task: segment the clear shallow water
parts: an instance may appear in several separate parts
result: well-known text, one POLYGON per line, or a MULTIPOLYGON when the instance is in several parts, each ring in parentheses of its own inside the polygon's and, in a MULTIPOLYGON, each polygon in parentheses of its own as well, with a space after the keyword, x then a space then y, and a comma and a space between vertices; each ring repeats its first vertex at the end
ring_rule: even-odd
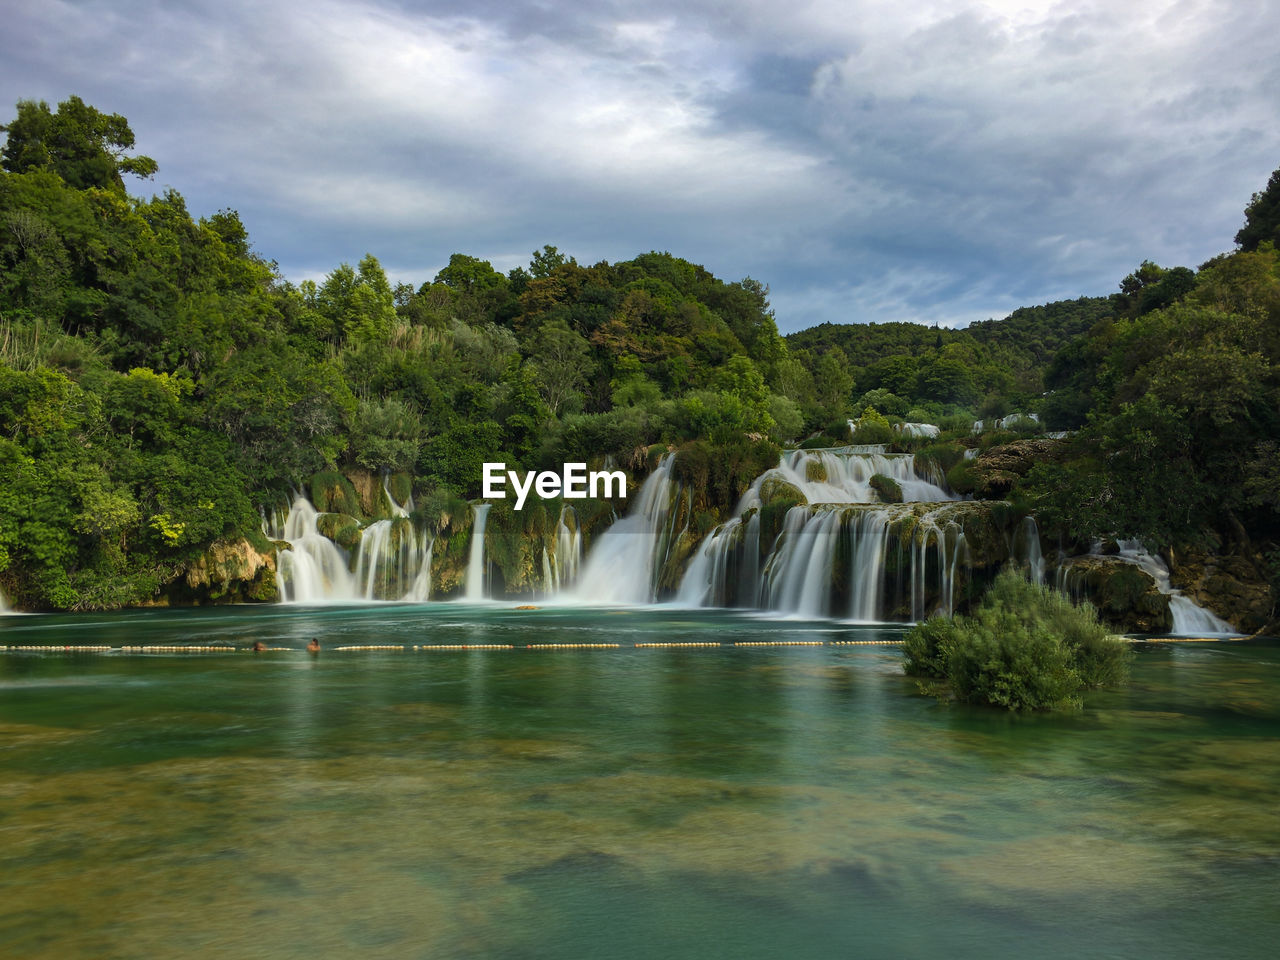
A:
POLYGON ((636 642, 893 639, 897 629, 765 621, 721 612, 509 610, 435 606, 153 611, 90 617, 28 617, 0 620, 0 644, 271 644, 288 652, 193 655, 0 655, 0 955, 22 957, 463 957, 526 958, 1136 957, 1269 956, 1280 935, 1274 892, 1280 872, 1280 650, 1272 643, 1142 646, 1129 689, 1095 696, 1081 714, 1021 717, 939 704, 915 694, 893 647, 635 649, 636 642), (622 643, 616 650, 341 653, 340 644, 622 643), (301 651, 313 634, 328 648, 315 660, 301 651))

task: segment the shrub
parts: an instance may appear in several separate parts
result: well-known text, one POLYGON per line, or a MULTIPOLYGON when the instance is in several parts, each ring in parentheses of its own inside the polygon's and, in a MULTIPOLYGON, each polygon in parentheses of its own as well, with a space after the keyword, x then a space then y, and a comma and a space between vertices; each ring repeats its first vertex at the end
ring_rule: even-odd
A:
POLYGON ((904 670, 908 675, 945 681, 945 685, 922 683, 925 692, 947 691, 960 702, 996 705, 1012 710, 1036 710, 1079 704, 1085 689, 1124 682, 1131 653, 1122 639, 1109 634, 1090 605, 1075 605, 1063 593, 1027 581, 1016 571, 1006 570, 999 575, 972 617, 934 617, 909 632, 904 643, 904 670))
POLYGON ((892 442, 894 435, 891 427, 886 417, 877 412, 873 407, 867 407, 854 425, 852 440, 854 444, 879 444, 892 442))

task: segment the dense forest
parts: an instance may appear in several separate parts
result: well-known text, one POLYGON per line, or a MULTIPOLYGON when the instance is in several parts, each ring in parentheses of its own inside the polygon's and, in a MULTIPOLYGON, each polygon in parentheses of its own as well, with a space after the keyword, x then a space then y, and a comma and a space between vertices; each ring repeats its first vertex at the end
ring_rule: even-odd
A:
POLYGON ((55 107, 24 100, 6 127, 0 177, 0 593, 22 609, 88 609, 147 603, 215 543, 242 539, 264 545, 261 510, 317 474, 355 470, 406 475, 422 510, 478 497, 484 460, 533 469, 574 461, 614 464, 643 477, 656 449, 684 449, 728 501, 787 446, 836 445, 854 439, 888 441, 935 458, 959 491, 1003 499, 1038 516, 1044 535, 1079 543, 1100 537, 1139 537, 1155 548, 1234 552, 1280 589, 1280 182, 1280 170, 1249 204, 1236 249, 1194 269, 1143 262, 1120 281, 1117 294, 1030 307, 959 331, 908 324, 827 325, 781 337, 764 284, 749 277, 730 283, 668 252, 648 252, 624 262, 583 264, 549 244, 505 275, 480 258, 458 252, 430 281, 391 285, 375 255, 337 266, 320 282, 292 283, 257 249, 231 209, 194 216, 176 190, 147 198, 130 194, 125 178, 152 176, 157 164, 136 152, 127 120, 71 98, 55 107), (963 452, 1007 447, 1038 431, 1067 432, 998 484, 963 452), (936 423, 942 435, 917 439, 892 429, 896 421, 936 423))

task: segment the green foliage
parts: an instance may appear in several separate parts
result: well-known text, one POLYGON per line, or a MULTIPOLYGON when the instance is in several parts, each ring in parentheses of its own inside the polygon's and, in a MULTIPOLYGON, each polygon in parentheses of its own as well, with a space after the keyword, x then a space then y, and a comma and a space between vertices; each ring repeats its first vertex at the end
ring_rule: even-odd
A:
POLYGON ((52 171, 74 189, 102 188, 123 191, 122 173, 150 177, 158 170, 155 161, 145 156, 127 157, 124 152, 134 146, 134 135, 125 118, 118 114, 104 114, 72 95, 53 112, 45 101, 19 100, 16 119, 0 128, 7 135, 5 147, 0 156, 0 167, 9 172, 19 174, 37 170, 52 171))
POLYGON ((1258 250, 1261 244, 1269 242, 1280 247, 1280 167, 1270 175, 1266 188, 1262 191, 1254 193, 1245 211, 1245 225, 1235 234, 1234 242, 1246 253, 1258 250))
POLYGON ((881 444, 891 442, 894 438, 893 430, 887 419, 872 407, 866 407, 860 417, 855 422, 851 441, 856 444, 881 444))
POLYGON ((1015 570, 1000 573, 972 617, 932 618, 909 632, 904 642, 904 672, 914 676, 946 681, 950 694, 960 702, 988 704, 1013 710, 1040 710, 1079 704, 1083 693, 1090 688, 1118 684, 1127 679, 1130 651, 1122 639, 1108 634, 1090 605, 1075 606, 1066 596, 1047 587, 1029 583, 1015 570))

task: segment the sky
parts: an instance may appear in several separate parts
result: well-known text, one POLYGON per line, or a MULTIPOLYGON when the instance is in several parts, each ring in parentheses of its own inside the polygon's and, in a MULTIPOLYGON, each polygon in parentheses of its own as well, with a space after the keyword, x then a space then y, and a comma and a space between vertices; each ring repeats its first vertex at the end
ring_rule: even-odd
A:
POLYGON ((7 121, 20 98, 58 102, 70 95, 129 119, 140 151, 159 162, 155 180, 127 182, 139 196, 175 187, 198 217, 227 207, 239 211, 257 250, 292 280, 314 279, 372 252, 394 281, 429 282, 455 251, 481 257, 505 272, 548 243, 585 264, 661 249, 703 265, 726 281, 750 276, 768 285, 780 329, 787 333, 821 323, 908 321, 956 326, 1052 300, 1107 294, 1143 260, 1194 267, 1231 247, 1250 197, 1280 164, 1280 5, 1269 0, 1134 0, 1125 3, 1030 0, 643 0, 569 4, 526 0, 0 0, 0 113, 7 121))

